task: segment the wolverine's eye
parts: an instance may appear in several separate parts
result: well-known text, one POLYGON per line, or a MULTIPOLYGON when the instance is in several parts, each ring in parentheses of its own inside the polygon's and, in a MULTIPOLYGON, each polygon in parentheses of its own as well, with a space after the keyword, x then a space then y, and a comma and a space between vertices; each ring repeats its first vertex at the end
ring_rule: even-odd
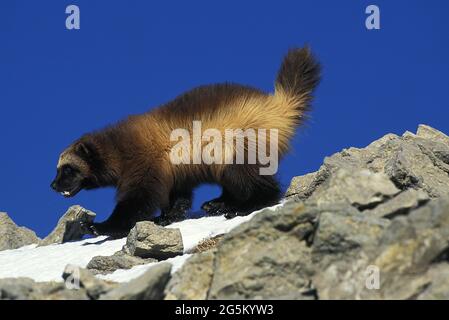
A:
POLYGON ((69 175, 73 173, 73 169, 69 166, 67 166, 63 168, 63 174, 65 175, 69 175))

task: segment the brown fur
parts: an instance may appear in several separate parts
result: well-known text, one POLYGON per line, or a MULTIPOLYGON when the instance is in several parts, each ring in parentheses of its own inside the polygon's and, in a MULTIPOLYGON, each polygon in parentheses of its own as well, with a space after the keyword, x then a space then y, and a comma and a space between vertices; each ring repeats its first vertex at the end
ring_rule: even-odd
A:
MULTIPOLYGON (((149 214, 160 208, 167 214, 176 206, 178 198, 190 200, 193 188, 202 183, 217 183, 224 187, 224 195, 211 204, 223 206, 221 202, 233 202, 233 208, 241 209, 244 203, 258 207, 275 202, 279 197, 279 188, 273 176, 259 176, 258 171, 259 165, 239 165, 219 164, 205 165, 187 164, 175 165, 171 163, 169 157, 170 151, 176 142, 170 142, 170 135, 173 129, 183 128, 191 132, 193 120, 202 121, 202 131, 211 128, 217 129, 224 135, 224 129, 279 129, 279 154, 280 158, 288 150, 289 142, 297 127, 303 120, 312 98, 311 94, 319 79, 319 67, 308 49, 293 49, 286 57, 282 65, 276 82, 274 94, 267 94, 253 88, 228 83, 204 86, 194 89, 159 107, 144 114, 132 116, 103 130, 85 135, 68 148, 60 157, 58 168, 71 163, 77 167, 88 177, 90 187, 116 186, 118 206, 106 223, 97 225, 100 233, 112 234, 111 229, 129 229, 135 221, 147 218, 149 214)), ((222 147, 234 149, 234 145, 222 147)))

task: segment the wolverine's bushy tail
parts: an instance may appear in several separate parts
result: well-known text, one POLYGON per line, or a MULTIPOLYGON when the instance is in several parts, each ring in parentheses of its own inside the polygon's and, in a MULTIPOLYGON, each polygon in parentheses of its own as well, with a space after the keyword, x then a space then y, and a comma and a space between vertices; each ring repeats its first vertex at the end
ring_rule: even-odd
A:
POLYGON ((276 94, 281 92, 297 99, 298 103, 296 107, 301 114, 309 109, 312 98, 313 91, 320 81, 320 77, 321 69, 320 65, 313 55, 308 47, 298 48, 289 50, 283 61, 278 73, 275 84, 276 94))

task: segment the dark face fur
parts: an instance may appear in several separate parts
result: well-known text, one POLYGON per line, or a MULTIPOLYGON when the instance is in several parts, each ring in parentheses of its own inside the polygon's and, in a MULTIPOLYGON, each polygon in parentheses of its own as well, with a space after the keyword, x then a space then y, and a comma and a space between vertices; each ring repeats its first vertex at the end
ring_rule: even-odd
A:
POLYGON ((75 144, 66 149, 60 156, 57 167, 57 174, 55 180, 51 183, 51 187, 56 191, 60 193, 65 197, 74 197, 81 189, 89 189, 95 187, 93 183, 94 178, 91 174, 92 170, 89 164, 89 157, 91 150, 83 143, 75 143, 75 144))

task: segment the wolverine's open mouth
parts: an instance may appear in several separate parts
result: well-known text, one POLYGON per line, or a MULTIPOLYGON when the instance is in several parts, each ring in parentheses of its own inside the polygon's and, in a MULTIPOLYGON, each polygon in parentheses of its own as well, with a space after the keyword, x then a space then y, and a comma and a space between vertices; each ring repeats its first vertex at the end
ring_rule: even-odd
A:
POLYGON ((79 192, 81 188, 79 187, 76 188, 69 191, 64 191, 60 192, 60 194, 67 198, 73 197, 74 196, 79 192))

